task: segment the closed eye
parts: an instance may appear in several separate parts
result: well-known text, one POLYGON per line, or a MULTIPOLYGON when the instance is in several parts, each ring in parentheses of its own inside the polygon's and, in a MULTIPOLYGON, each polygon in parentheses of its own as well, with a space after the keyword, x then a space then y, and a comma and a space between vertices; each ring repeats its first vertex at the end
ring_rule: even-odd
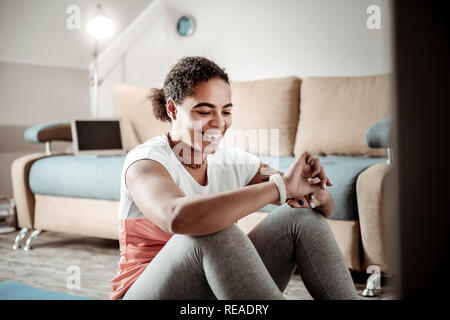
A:
MULTIPOLYGON (((196 111, 200 114, 205 115, 211 114, 211 112, 204 112, 196 111)), ((224 112, 224 114, 231 115, 231 112, 224 112)))

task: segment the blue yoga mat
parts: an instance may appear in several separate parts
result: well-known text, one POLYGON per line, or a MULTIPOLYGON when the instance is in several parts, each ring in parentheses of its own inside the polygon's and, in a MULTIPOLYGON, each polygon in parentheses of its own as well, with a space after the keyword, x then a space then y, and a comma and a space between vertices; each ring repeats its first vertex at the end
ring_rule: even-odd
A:
POLYGON ((95 299, 78 296, 69 294, 46 290, 35 288, 18 282, 12 281, 5 281, 0 283, 0 300, 95 300, 95 299))

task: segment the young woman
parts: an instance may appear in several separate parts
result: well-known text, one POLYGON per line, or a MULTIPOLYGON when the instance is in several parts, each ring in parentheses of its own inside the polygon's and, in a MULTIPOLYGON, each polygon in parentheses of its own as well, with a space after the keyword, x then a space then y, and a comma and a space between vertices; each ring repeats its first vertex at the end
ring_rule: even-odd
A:
POLYGON ((170 71, 165 80, 163 88, 152 92, 151 97, 156 119, 172 122, 170 132, 150 139, 129 152, 124 163, 121 180, 120 221, 120 259, 117 277, 112 280, 112 299, 284 299, 283 292, 296 268, 312 297, 316 299, 357 299, 357 294, 347 266, 325 219, 333 210, 333 200, 325 187, 332 185, 318 159, 307 152, 298 157, 284 174, 273 169, 253 155, 236 148, 218 148, 219 143, 232 123, 232 102, 228 76, 224 70, 208 59, 200 57, 187 57, 180 60, 170 71), (235 224, 238 220, 268 204, 284 204, 287 198, 287 205, 282 205, 270 214, 247 235, 235 224))

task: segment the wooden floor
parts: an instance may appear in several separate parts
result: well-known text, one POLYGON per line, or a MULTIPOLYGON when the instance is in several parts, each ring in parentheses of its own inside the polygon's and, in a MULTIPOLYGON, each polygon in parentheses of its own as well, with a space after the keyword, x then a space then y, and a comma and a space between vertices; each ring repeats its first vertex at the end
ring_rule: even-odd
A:
MULTIPOLYGON (((0 281, 13 280, 38 288, 98 299, 107 299, 111 290, 110 281, 116 275, 119 258, 119 247, 117 241, 50 232, 45 232, 40 235, 35 242, 32 250, 26 252, 22 250, 11 250, 18 231, 0 235, 0 281), (80 289, 71 289, 71 276, 79 270, 80 279, 80 289)), ((308 300, 312 299, 298 275, 294 275, 284 293, 287 299, 298 300, 308 300)), ((386 287, 377 292, 378 296, 370 299, 393 299, 394 295, 386 287)), ((364 283, 354 283, 360 294, 364 287, 364 283)))

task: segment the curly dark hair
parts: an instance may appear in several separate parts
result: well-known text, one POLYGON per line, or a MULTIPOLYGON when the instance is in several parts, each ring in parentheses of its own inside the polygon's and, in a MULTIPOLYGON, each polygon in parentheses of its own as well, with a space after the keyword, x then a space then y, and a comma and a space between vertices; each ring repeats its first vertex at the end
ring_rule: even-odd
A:
POLYGON ((165 122, 170 122, 171 120, 166 111, 166 103, 168 98, 171 98, 174 102, 178 104, 182 103, 185 97, 190 96, 195 93, 195 89, 198 84, 207 81, 218 78, 223 80, 229 84, 229 80, 228 75, 225 70, 212 61, 203 57, 194 56, 192 57, 185 57, 179 60, 172 68, 166 77, 163 88, 159 89, 153 89, 148 97, 151 101, 153 106, 153 112, 156 118, 165 122))

